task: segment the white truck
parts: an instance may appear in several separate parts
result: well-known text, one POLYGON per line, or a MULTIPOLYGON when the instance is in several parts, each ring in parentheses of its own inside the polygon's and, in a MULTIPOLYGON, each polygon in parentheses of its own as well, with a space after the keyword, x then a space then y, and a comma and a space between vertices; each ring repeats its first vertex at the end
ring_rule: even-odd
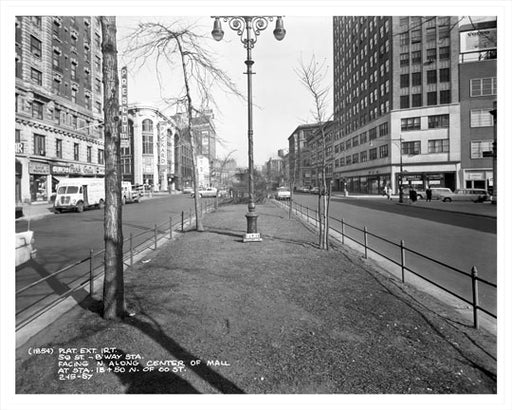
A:
POLYGON ((82 212, 87 208, 94 207, 103 208, 105 203, 105 183, 104 178, 82 178, 69 178, 61 179, 57 187, 57 191, 54 204, 54 209, 55 213, 59 213, 65 210, 74 210, 78 212, 82 212))
POLYGON ((132 186, 131 182, 127 181, 122 181, 121 189, 122 203, 123 205, 127 203, 135 202, 139 203, 141 201, 142 197, 141 193, 136 189, 132 186))

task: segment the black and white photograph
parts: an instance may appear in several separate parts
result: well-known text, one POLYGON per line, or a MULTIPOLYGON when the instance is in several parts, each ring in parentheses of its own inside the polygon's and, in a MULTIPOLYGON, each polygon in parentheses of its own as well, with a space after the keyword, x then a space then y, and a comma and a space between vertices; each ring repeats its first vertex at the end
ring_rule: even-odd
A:
POLYGON ((420 408, 511 409, 511 280, 507 260, 510 217, 507 212, 510 140, 512 4, 504 0, 427 2, 327 1, 322 2, 91 1, 1 1, 1 165, 5 196, 1 204, 1 409, 116 408, 315 408, 420 408))

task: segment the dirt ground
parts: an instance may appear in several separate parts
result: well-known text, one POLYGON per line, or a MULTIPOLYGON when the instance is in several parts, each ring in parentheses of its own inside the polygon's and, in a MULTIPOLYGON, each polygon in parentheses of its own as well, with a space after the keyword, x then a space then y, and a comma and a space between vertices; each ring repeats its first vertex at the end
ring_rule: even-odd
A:
POLYGON ((476 331, 450 308, 433 298, 379 272, 360 255, 337 244, 328 252, 317 249, 315 233, 296 220, 289 220, 286 212, 270 204, 258 206, 258 226, 264 240, 260 243, 242 243, 241 238, 245 229, 245 205, 226 206, 205 217, 206 232, 186 232, 125 272, 127 304, 137 314, 122 321, 104 321, 98 313, 101 309, 99 300, 89 300, 89 308, 76 307, 16 351, 16 393, 191 393, 280 394, 303 393, 358 394, 496 394, 496 338, 484 331, 476 331), (97 349, 95 353, 83 349, 85 360, 75 360, 80 348, 97 349), (51 352, 33 353, 36 347, 53 348, 51 352), (91 376, 81 377, 79 368, 89 368, 91 376))

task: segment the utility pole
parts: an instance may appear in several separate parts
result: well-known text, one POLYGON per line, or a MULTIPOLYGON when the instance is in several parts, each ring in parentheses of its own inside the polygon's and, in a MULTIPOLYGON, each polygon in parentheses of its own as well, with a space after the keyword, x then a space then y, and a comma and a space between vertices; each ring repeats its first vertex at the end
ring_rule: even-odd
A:
POLYGON ((104 258, 105 266, 103 296, 103 318, 108 319, 118 319, 124 317, 125 313, 123 263, 123 244, 122 221, 121 192, 120 139, 119 104, 119 82, 117 62, 116 29, 116 17, 106 17, 101 17, 103 66, 104 102, 104 137, 105 159, 105 196, 104 233, 105 249, 104 258))

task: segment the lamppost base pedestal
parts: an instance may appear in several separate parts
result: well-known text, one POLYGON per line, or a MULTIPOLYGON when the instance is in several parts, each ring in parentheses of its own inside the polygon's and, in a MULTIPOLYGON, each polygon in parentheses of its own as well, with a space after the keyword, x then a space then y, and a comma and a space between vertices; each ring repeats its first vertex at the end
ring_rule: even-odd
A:
POLYGON ((244 216, 246 216, 247 222, 247 233, 243 235, 245 236, 243 238, 243 242, 261 242, 262 240, 260 233, 257 232, 257 221, 258 215, 254 212, 249 212, 244 216))

